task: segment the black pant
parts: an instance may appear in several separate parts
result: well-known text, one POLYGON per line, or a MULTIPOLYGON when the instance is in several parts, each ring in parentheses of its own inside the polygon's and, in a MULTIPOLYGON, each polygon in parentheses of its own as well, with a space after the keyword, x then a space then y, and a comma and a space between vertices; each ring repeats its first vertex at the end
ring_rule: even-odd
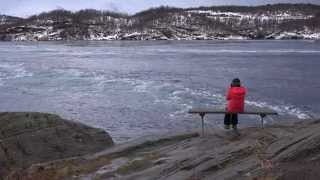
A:
POLYGON ((236 125, 238 124, 238 114, 225 114, 224 120, 224 124, 227 125, 231 125, 229 124, 236 125))

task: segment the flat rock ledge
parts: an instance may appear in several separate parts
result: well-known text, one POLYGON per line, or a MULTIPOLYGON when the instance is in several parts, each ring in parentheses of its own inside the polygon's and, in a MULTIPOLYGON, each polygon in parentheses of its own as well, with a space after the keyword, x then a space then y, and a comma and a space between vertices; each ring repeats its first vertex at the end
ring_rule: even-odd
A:
POLYGON ((156 179, 163 180, 198 180, 202 179, 215 180, 231 180, 238 179, 243 180, 296 180, 300 179, 317 180, 320 176, 320 121, 306 121, 288 125, 275 125, 269 126, 263 129, 255 127, 240 129, 241 136, 237 136, 231 131, 216 129, 207 129, 205 137, 200 137, 197 132, 193 132, 181 134, 148 137, 113 147, 98 153, 72 158, 34 165, 25 170, 12 172, 6 179, 30 179, 34 180, 51 179, 56 180, 71 179, 88 180, 92 179, 97 180, 105 179, 152 180, 156 179))
POLYGON ((20 171, 28 167, 33 164, 47 162, 55 160, 84 155, 90 153, 94 153, 105 149, 114 145, 113 141, 109 135, 104 131, 100 129, 92 128, 82 124, 65 120, 56 115, 33 112, 11 112, 9 113, 0 113, 0 179, 5 179, 8 174, 12 171, 20 171))

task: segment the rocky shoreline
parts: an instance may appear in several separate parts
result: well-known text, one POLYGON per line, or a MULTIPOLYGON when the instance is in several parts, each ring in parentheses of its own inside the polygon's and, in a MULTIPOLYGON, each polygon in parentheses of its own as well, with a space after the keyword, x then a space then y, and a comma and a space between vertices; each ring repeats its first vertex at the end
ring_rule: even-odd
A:
MULTIPOLYGON (((100 139, 96 142, 88 141, 80 141, 88 147, 93 144, 97 145, 94 149, 83 151, 83 145, 74 146, 71 154, 60 158, 55 155, 57 152, 51 149, 48 155, 49 159, 19 167, 11 168, 1 179, 12 180, 19 179, 34 180, 51 179, 55 180, 72 179, 155 179, 226 179, 289 180, 302 179, 315 180, 319 177, 320 159, 320 121, 307 120, 302 122, 288 123, 284 125, 270 125, 263 129, 256 127, 240 129, 241 136, 235 136, 232 132, 219 129, 208 129, 205 137, 200 137, 196 131, 177 134, 170 134, 158 136, 149 136, 126 143, 113 146, 108 136, 100 131, 91 129, 91 137, 100 139), (97 147, 100 142, 103 146, 97 147)), ((4 125, 8 122, 3 119, 24 119, 27 114, 3 113, 0 116, 0 124, 4 125)), ((9 141, 2 135, 11 128, 21 129, 21 126, 0 126, 2 134, 0 142, 9 141)), ((57 116, 44 114, 39 116, 57 120, 57 116)), ((74 129, 74 123, 70 126, 63 126, 65 131, 74 129)), ((30 143, 35 144, 40 139, 38 134, 31 133, 37 138, 30 143)), ((29 114, 28 121, 40 115, 38 114, 29 114)), ((75 141, 66 141, 63 137, 60 143, 65 144, 75 141)), ((3 167, 3 157, 0 150, 1 167, 3 167)), ((86 132, 88 127, 81 130, 81 132, 86 132)), ((51 146, 46 142, 43 146, 51 146)), ((22 157, 31 156, 26 153, 22 157)), ((26 145, 31 141, 25 140, 26 145)), ((28 133, 24 130, 22 134, 28 133)))

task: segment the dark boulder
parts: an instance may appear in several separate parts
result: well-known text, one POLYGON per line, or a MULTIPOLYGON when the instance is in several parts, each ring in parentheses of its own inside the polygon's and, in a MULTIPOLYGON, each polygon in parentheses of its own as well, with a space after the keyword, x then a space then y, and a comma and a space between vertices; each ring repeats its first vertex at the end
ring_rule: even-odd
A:
POLYGON ((13 113, 0 113, 0 177, 4 177, 7 173, 13 169, 26 168, 33 164, 71 157, 83 155, 100 151, 115 144, 108 133, 100 129, 92 128, 82 124, 65 120, 56 115, 51 114, 37 113, 11 112, 13 113))

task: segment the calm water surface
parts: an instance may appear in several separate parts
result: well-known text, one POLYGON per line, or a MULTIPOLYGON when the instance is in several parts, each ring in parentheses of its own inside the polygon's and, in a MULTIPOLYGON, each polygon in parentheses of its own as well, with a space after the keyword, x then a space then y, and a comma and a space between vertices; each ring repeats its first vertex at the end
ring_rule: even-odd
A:
MULTIPOLYGON (((102 128, 109 132, 116 141, 121 142, 149 134, 162 132, 193 129, 199 127, 198 117, 187 115, 188 109, 194 107, 208 107, 221 106, 225 104, 224 95, 227 87, 233 77, 239 77, 248 90, 247 105, 273 109, 281 113, 280 117, 273 119, 278 120, 286 118, 297 118, 306 119, 320 116, 320 42, 312 41, 165 41, 131 42, 127 41, 97 42, 78 41, 74 42, 0 42, 0 111, 35 111, 56 113, 64 117, 85 123, 89 125, 102 128)), ((242 125, 256 125, 255 117, 241 116, 242 125)), ((221 126, 222 121, 209 121, 208 127, 221 126)), ((211 116, 208 118, 219 120, 223 116, 211 116)))

